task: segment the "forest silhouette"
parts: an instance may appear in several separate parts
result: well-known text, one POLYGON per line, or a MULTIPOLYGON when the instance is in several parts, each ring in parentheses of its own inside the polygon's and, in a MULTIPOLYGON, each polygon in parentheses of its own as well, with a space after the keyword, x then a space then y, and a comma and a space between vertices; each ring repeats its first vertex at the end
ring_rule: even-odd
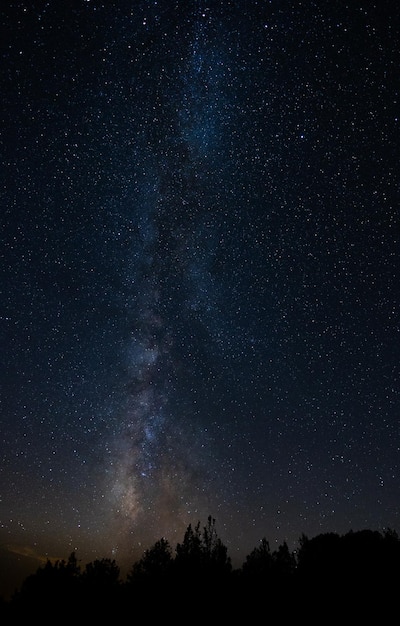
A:
POLYGON ((173 550, 168 540, 161 538, 134 564, 123 579, 117 561, 108 558, 98 559, 81 567, 74 552, 65 560, 47 563, 25 579, 9 600, 1 599, 0 624, 13 623, 17 619, 40 619, 41 623, 52 623, 59 617, 69 618, 80 624, 95 620, 120 618, 137 624, 144 616, 149 623, 163 619, 174 619, 175 623, 231 622, 258 623, 284 623, 303 617, 314 623, 347 623, 347 619, 379 619, 378 624, 390 623, 384 616, 399 612, 400 542, 397 532, 389 528, 383 532, 370 530, 350 531, 346 534, 324 533, 311 538, 301 534, 296 551, 290 551, 285 541, 274 551, 265 536, 250 553, 238 569, 233 568, 227 548, 218 535, 215 519, 209 516, 205 525, 188 525, 182 541, 173 550))

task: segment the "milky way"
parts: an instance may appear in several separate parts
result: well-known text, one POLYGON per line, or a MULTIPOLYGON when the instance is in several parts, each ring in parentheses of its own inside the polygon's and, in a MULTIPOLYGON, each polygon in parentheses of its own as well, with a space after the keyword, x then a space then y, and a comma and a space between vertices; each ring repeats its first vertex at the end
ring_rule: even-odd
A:
MULTIPOLYGON (((150 126, 164 125, 163 117, 168 114, 170 120, 166 136, 149 156, 153 168, 143 173, 143 180, 137 186, 132 208, 138 221, 138 231, 133 243, 135 278, 131 281, 132 303, 128 316, 131 328, 127 346, 127 390, 126 405, 120 415, 120 427, 110 459, 112 484, 107 486, 116 510, 122 513, 122 523, 134 532, 146 524, 165 534, 170 530, 172 520, 183 528, 191 516, 205 516, 210 505, 206 475, 209 456, 207 438, 197 424, 193 406, 183 406, 184 419, 180 421, 175 415, 177 408, 169 404, 177 394, 180 373, 176 355, 181 353, 192 368, 196 357, 189 352, 194 332, 203 332, 206 342, 210 341, 207 320, 215 316, 209 265, 220 242, 217 223, 220 185, 215 173, 210 177, 216 155, 220 160, 225 120, 229 114, 223 87, 226 82, 226 71, 215 41, 209 41, 205 13, 200 13, 195 20, 188 38, 186 58, 173 68, 173 74, 180 76, 171 98, 171 68, 163 61, 159 70, 160 80, 166 83, 164 102, 152 107, 154 111, 150 126)), ((145 126, 142 141, 145 146, 153 145, 151 139, 145 126)))

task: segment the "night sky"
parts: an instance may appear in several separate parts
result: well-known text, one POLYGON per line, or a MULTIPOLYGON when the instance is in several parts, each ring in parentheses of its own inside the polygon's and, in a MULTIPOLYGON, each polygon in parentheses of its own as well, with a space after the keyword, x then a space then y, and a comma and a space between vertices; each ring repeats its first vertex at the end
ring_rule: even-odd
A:
POLYGON ((188 525, 212 517, 236 567, 265 536, 273 549, 285 540, 292 550, 303 532, 310 537, 320 533, 400 527, 399 351, 400 345, 399 109, 400 6, 396 1, 118 0, 2 1, 0 11, 1 164, 0 333, 1 363, 0 502, 0 556, 8 571, 36 570, 47 558, 66 558, 74 549, 82 563, 110 556, 122 567, 130 565, 163 536, 175 547, 188 525))

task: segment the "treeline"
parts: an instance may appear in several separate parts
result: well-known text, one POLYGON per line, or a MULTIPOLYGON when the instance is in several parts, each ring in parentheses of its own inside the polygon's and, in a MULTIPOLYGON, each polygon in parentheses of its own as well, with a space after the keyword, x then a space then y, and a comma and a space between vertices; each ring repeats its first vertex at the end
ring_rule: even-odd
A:
POLYGON ((27 577, 8 603, 2 603, 3 623, 12 623, 17 617, 32 619, 37 617, 44 623, 46 614, 50 620, 57 615, 73 616, 73 611, 98 619, 110 615, 125 618, 127 614, 146 616, 147 621, 170 618, 180 623, 189 623, 201 618, 213 618, 230 621, 240 617, 259 621, 260 611, 281 620, 309 616, 323 608, 324 615, 352 611, 359 617, 364 613, 371 619, 373 611, 379 611, 381 624, 385 610, 399 609, 398 599, 400 576, 400 541, 396 531, 388 530, 383 532, 364 530, 345 534, 325 533, 310 539, 302 534, 296 551, 290 551, 285 541, 273 552, 266 538, 248 555, 240 568, 234 570, 227 548, 217 534, 215 519, 210 516, 205 527, 188 525, 182 541, 174 550, 166 539, 162 538, 146 551, 122 580, 117 561, 105 558, 80 566, 73 551, 66 561, 48 562, 34 574, 27 577))

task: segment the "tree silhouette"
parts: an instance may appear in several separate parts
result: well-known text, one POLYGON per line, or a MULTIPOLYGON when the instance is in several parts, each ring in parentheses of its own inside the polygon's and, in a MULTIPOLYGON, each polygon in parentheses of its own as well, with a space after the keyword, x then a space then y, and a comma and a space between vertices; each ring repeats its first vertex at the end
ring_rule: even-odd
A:
POLYGON ((316 578, 322 583, 328 579, 329 581, 338 576, 341 563, 341 543, 340 536, 336 533, 324 533, 310 539, 304 534, 300 537, 299 544, 299 549, 297 555, 297 562, 298 570, 304 578, 310 577, 316 578))
POLYGON ((165 538, 161 538, 149 549, 145 551, 143 557, 133 565, 132 569, 128 572, 127 579, 128 583, 142 583, 150 581, 163 581, 170 573, 173 560, 172 555, 172 551, 169 543, 165 538))
POLYGON ((259 547, 254 548, 250 554, 246 558, 245 562, 243 563, 242 570, 243 575, 247 578, 262 580, 270 577, 273 569, 273 559, 269 543, 265 537, 261 541, 259 547))
MULTIPOLYGON (((289 618, 288 612, 288 603, 284 601, 286 597, 292 596, 292 581, 296 566, 296 559, 290 552, 285 541, 277 550, 271 553, 270 544, 264 536, 258 545, 246 558, 239 573, 238 593, 242 594, 243 598, 242 604, 246 603, 248 613, 251 609, 253 618, 257 619, 257 612, 261 611, 265 596, 273 599, 277 607, 274 617, 279 621, 289 618)), ((273 617, 273 608, 271 604, 269 616, 273 617)))
POLYGON ((175 563, 180 570, 184 570, 188 573, 191 571, 198 571, 202 568, 203 556, 202 543, 200 529, 200 523, 199 521, 193 530, 191 523, 188 526, 184 535, 183 542, 176 545, 176 552, 175 563))
POLYGON ((116 587, 119 583, 120 570, 115 561, 108 558, 104 558, 87 564, 82 574, 82 581, 88 586, 94 586, 102 588, 116 587))
POLYGON ((134 563, 130 571, 128 572, 125 586, 126 600, 129 605, 132 601, 136 608, 146 612, 149 621, 155 621, 159 619, 165 619, 169 609, 171 595, 174 591, 172 577, 171 578, 173 561, 172 552, 169 542, 165 538, 161 538, 149 549, 145 551, 141 559, 134 563), (156 602, 153 601, 157 598, 156 602))
POLYGON ((194 528, 189 524, 184 535, 183 542, 176 545, 176 555, 174 561, 174 577, 175 583, 190 603, 196 606, 197 616, 201 615, 206 619, 211 615, 216 619, 227 619, 226 611, 228 606, 228 594, 232 564, 227 549, 219 537, 216 528, 215 519, 209 516, 206 524, 201 531, 199 521, 194 528))
POLYGON ((209 516, 207 520, 207 525, 203 528, 202 547, 203 559, 209 572, 219 576, 228 575, 232 569, 231 560, 228 554, 227 547, 222 542, 217 533, 215 519, 209 516))
POLYGON ((390 529, 383 532, 369 530, 349 531, 344 535, 326 533, 310 538, 300 535, 298 551, 291 553, 285 541, 273 553, 265 536, 247 556, 241 568, 233 570, 228 552, 217 533, 215 519, 209 516, 204 527, 189 524, 174 554, 168 541, 164 537, 158 541, 133 565, 124 582, 120 578, 120 569, 114 560, 104 558, 88 563, 82 572, 74 551, 67 560, 48 561, 32 575, 27 577, 10 602, 0 606, 4 623, 11 623, 15 617, 30 619, 74 609, 92 620, 123 617, 127 609, 145 614, 149 621, 189 619, 185 612, 189 609, 197 618, 224 622, 241 619, 249 624, 257 620, 268 605, 268 616, 273 621, 288 622, 301 617, 310 621, 321 620, 321 607, 330 618, 340 621, 344 614, 359 621, 362 615, 367 620, 376 613, 378 623, 387 623, 382 616, 397 607, 397 594, 400 581, 400 541, 396 532, 390 529))
POLYGON ((291 578, 294 574, 296 570, 297 563, 296 558, 293 553, 291 553, 288 546, 286 542, 284 541, 273 554, 273 568, 274 574, 279 581, 280 582, 284 582, 291 578))
POLYGON ((241 570, 244 579, 252 582, 257 581, 270 584, 282 584, 288 581, 293 575, 296 569, 296 557, 290 552, 286 542, 280 545, 276 551, 271 552, 269 543, 265 537, 260 542, 259 546, 253 549, 251 553, 246 558, 241 570))
POLYGON ((209 516, 202 532, 200 530, 200 521, 193 529, 191 525, 188 526, 184 535, 183 543, 177 543, 175 561, 176 571, 185 576, 191 576, 195 575, 202 578, 213 576, 223 576, 229 574, 232 568, 230 557, 228 555, 227 547, 223 544, 217 533, 215 519, 209 516))
POLYGON ((19 610, 28 610, 34 613, 41 610, 44 607, 53 608, 61 606, 70 601, 78 597, 80 568, 78 564, 75 552, 72 552, 67 561, 63 560, 58 560, 53 564, 49 559, 44 566, 39 568, 36 573, 28 576, 22 584, 20 590, 14 594, 13 601, 13 605, 19 610))

